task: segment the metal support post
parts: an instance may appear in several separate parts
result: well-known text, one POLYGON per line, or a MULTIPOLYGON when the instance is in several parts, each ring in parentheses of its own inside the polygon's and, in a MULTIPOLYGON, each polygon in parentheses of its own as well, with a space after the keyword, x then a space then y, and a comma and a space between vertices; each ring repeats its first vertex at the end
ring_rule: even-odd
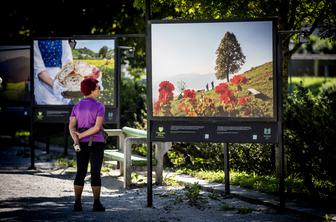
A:
POLYGON ((229 145, 228 143, 224 143, 224 174, 225 190, 225 194, 228 195, 230 194, 230 183, 229 166, 229 145))

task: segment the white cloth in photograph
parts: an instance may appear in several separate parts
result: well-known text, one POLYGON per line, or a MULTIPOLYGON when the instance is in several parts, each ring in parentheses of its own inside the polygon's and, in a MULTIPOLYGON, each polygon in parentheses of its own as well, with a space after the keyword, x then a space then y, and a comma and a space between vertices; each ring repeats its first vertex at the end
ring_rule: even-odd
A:
MULTIPOLYGON (((33 44, 34 50, 34 92, 35 100, 38 105, 65 105, 69 104, 71 100, 65 98, 61 95, 62 89, 59 88, 62 86, 57 86, 51 87, 47 84, 41 80, 40 80, 38 75, 43 71, 45 71, 49 74, 50 78, 54 80, 57 74, 61 69, 60 67, 45 67, 38 44, 38 41, 34 41, 34 46, 33 44)), ((61 60, 62 66, 68 63, 73 61, 72 52, 68 40, 62 40, 62 56, 61 60)))

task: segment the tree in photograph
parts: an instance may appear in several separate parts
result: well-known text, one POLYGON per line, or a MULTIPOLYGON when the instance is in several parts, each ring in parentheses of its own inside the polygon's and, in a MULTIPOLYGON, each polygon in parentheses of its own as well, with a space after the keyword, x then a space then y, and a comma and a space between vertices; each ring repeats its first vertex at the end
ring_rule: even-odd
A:
POLYGON ((229 32, 226 32, 220 43, 220 44, 216 51, 217 58, 216 59, 216 65, 215 69, 216 73, 215 74, 217 79, 223 79, 227 78, 227 81, 229 81, 229 74, 231 74, 237 72, 245 62, 245 56, 243 53, 239 43, 236 38, 234 34, 229 32))
POLYGON ((100 58, 106 58, 107 56, 108 51, 108 47, 107 46, 104 46, 99 50, 98 54, 100 58))

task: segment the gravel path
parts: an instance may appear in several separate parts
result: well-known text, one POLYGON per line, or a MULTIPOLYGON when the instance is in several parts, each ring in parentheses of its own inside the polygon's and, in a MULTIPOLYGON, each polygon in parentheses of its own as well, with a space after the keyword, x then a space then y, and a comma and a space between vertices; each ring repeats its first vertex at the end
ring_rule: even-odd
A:
POLYGON ((0 221, 77 221, 81 220, 88 221, 200 221, 228 221, 232 222, 239 221, 311 221, 313 220, 288 212, 280 212, 270 207, 261 205, 253 204, 231 197, 228 198, 217 196, 207 192, 201 192, 201 198, 198 198, 197 204, 191 204, 186 195, 187 190, 182 187, 154 186, 153 208, 146 207, 147 201, 147 196, 146 187, 127 190, 122 189, 122 181, 117 176, 103 175, 102 180, 102 202, 108 210, 104 213, 91 211, 92 203, 92 195, 89 182, 89 175, 87 178, 83 195, 83 212, 72 213, 73 195, 73 182, 74 174, 69 172, 64 169, 56 169, 54 170, 24 171, 4 170, 0 171, 0 221))

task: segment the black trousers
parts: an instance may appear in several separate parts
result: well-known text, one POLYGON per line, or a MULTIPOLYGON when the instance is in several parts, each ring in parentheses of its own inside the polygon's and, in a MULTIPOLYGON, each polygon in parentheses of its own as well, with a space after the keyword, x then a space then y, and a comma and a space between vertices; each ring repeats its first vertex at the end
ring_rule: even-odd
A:
POLYGON ((92 146, 88 147, 88 142, 83 142, 85 143, 80 143, 81 152, 76 152, 77 160, 77 171, 74 183, 74 185, 84 186, 84 180, 87 173, 87 170, 89 161, 90 161, 91 169, 91 186, 101 186, 101 176, 100 176, 103 159, 105 143, 101 142, 92 142, 92 146))

